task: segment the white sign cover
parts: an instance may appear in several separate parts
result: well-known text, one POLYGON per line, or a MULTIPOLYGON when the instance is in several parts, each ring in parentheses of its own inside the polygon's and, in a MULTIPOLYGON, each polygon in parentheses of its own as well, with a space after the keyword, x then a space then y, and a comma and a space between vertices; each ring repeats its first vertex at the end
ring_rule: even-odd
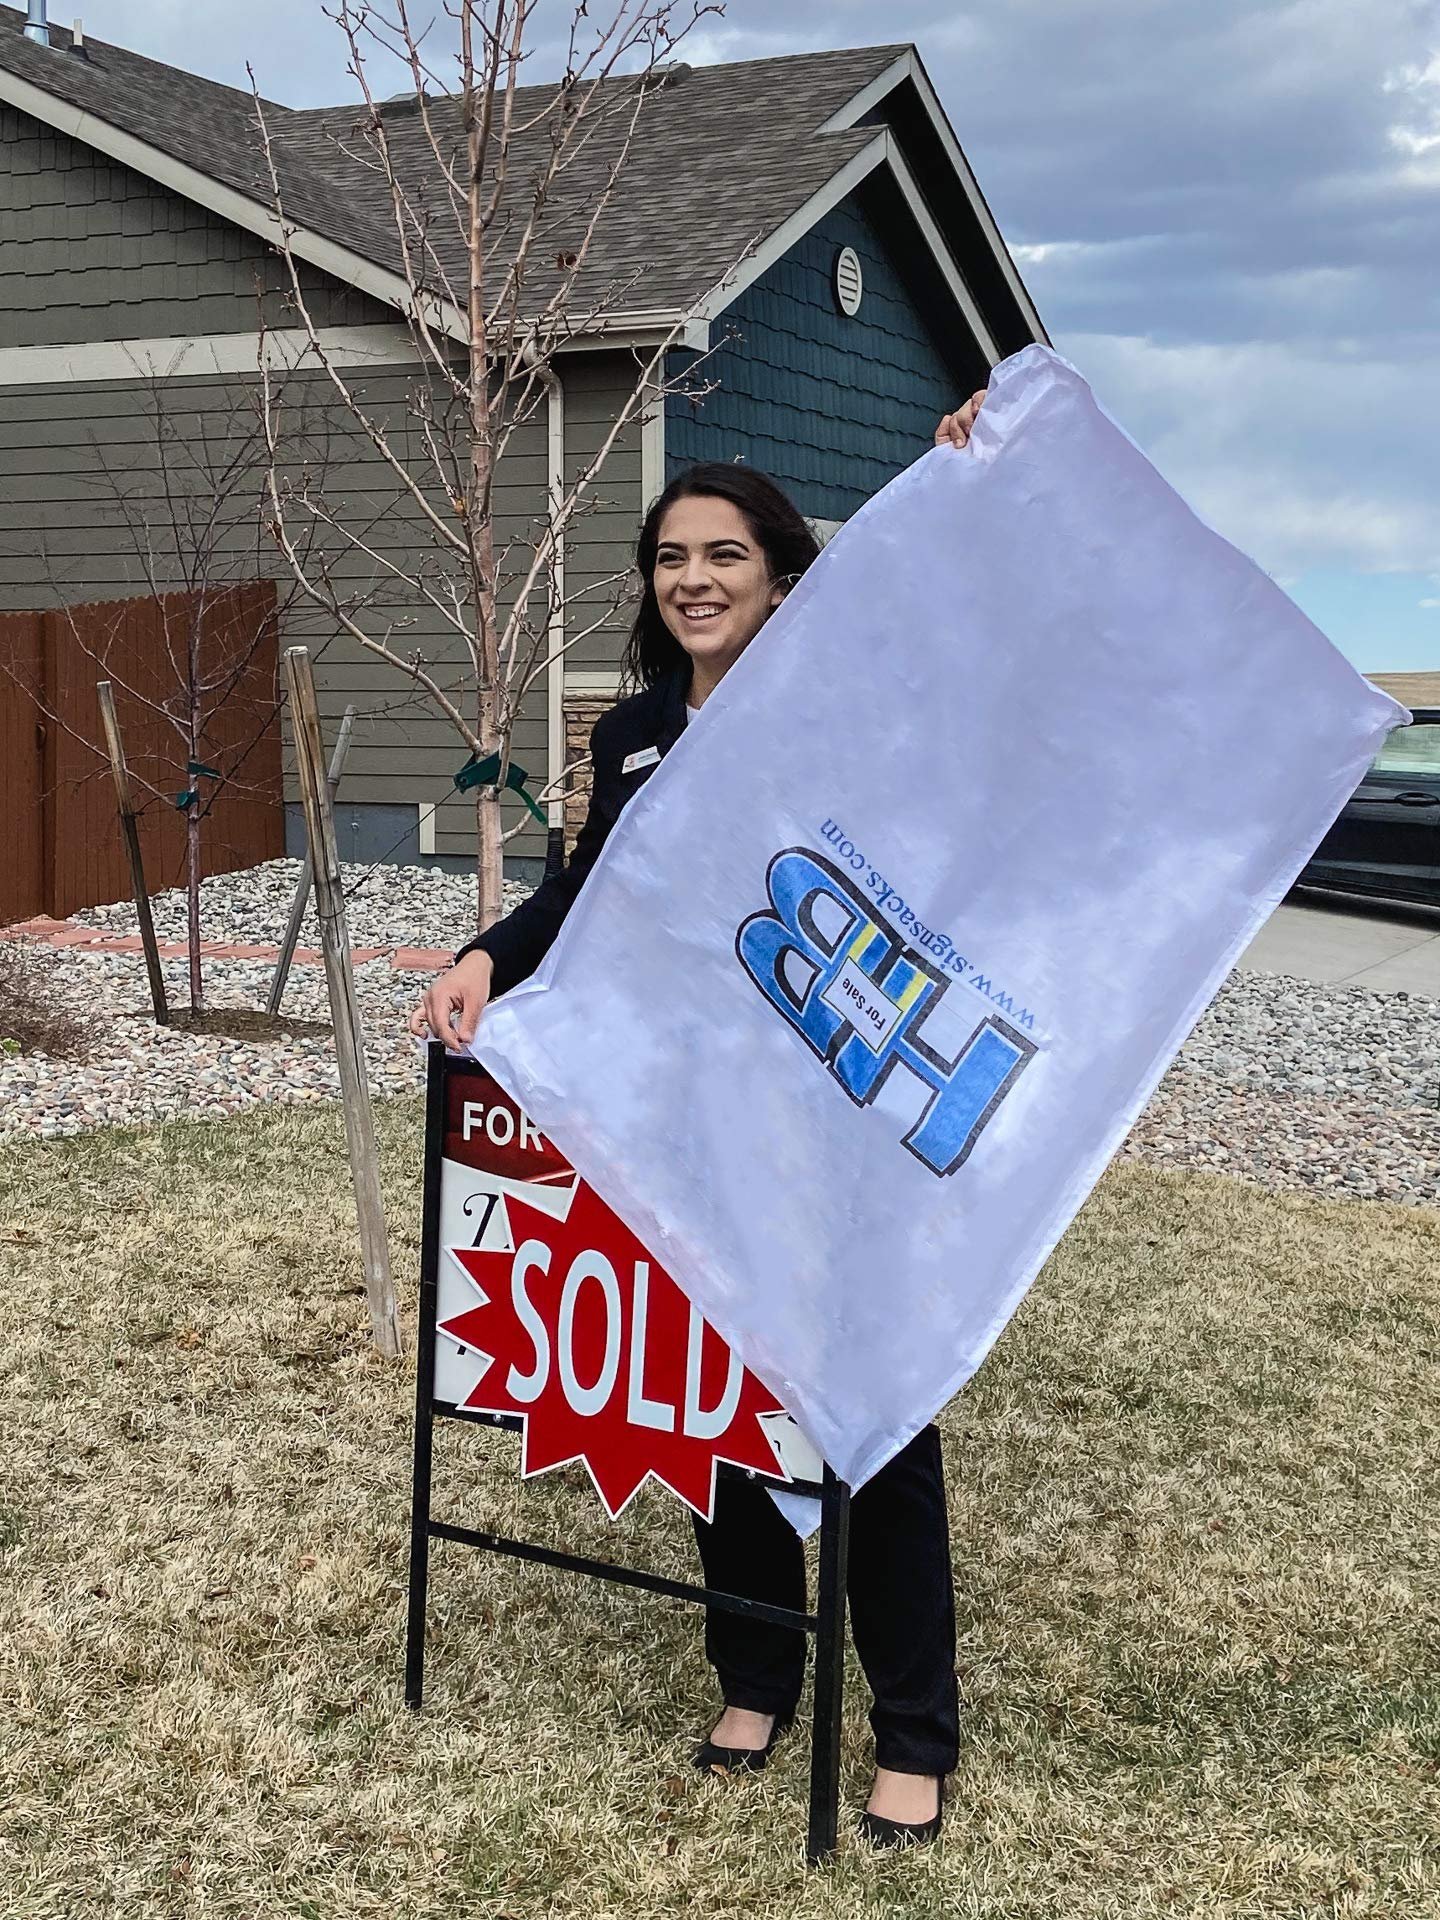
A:
POLYGON ((1076 370, 1034 346, 998 367, 969 448, 931 450, 860 511, 827 548, 623 815, 542 969, 487 1012, 474 1050, 793 1414, 837 1473, 859 1485, 954 1395, 983 1359, 1238 955, 1290 885, 1403 710, 1363 680, 1260 569, 1201 522, 1098 406, 1076 370))

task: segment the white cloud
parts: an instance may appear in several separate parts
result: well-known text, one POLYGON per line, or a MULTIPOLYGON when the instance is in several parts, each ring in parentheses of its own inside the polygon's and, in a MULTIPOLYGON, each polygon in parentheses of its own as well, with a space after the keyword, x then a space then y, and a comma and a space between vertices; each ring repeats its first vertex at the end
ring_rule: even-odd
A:
POLYGON ((1012 244, 1010 252, 1019 264, 1026 267, 1078 262, 1097 251, 1095 243, 1070 240, 1049 242, 1012 244))
POLYGON ((1386 93, 1399 95, 1401 104, 1408 110, 1406 119, 1391 125, 1387 130, 1391 146, 1411 160, 1433 160, 1433 166, 1406 169, 1407 174, 1440 182, 1440 52, 1423 63, 1408 63, 1384 79, 1383 88, 1386 93))
POLYGON ((681 45, 680 56, 691 65, 709 65, 797 52, 828 44, 823 34, 794 32, 782 27, 770 30, 744 29, 726 26, 695 27, 686 34, 681 45))
POLYGON ((1333 358, 1278 342, 1159 344, 1144 337, 1090 334, 1064 337, 1060 346, 1092 380, 1098 396, 1200 514, 1271 572, 1294 574, 1312 567, 1351 567, 1363 572, 1431 574, 1440 568, 1440 527, 1431 505, 1431 489, 1416 489, 1412 476, 1429 447, 1440 441, 1440 384, 1424 374, 1375 362, 1338 368, 1333 358))

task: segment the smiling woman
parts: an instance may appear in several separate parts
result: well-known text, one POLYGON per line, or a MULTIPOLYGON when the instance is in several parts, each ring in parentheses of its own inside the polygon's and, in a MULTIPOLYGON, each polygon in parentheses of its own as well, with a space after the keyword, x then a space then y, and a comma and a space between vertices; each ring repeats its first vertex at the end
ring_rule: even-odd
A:
MULTIPOLYGON (((472 1039, 487 1001, 531 975, 549 948, 621 812, 814 559, 818 543, 803 517, 774 480, 744 465, 715 463, 688 467, 656 499, 641 528, 635 559, 643 591, 626 655, 626 675, 637 689, 598 720, 592 737, 593 785, 587 818, 567 867, 459 954, 412 1015, 412 1031, 472 1039)), ((939 1436, 931 1425, 854 1494, 850 1522, 849 1595, 854 1643, 872 1690, 877 1769, 862 1827, 876 1847, 907 1846, 936 1837, 944 1779, 957 1765, 958 1741, 954 1607, 939 1436)), ((805 1637, 800 1631, 717 1610, 707 1617, 706 1653, 717 1675, 725 1710, 694 1757, 698 1769, 725 1774, 759 1771, 794 1715, 803 1679, 805 1637)), ((803 1613, 807 1586, 801 1540, 760 1483, 737 1479, 717 1486, 713 1522, 696 1522, 697 1540, 709 1587, 803 1613)), ((935 438, 963 448, 983 394, 941 421, 935 438)))

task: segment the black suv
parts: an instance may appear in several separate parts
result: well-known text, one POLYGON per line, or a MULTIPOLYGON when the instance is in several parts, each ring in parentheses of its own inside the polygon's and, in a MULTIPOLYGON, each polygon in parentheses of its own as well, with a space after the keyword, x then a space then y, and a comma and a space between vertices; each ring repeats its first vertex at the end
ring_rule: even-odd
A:
POLYGON ((1440 906, 1440 708, 1416 708, 1412 725, 1394 729, 1357 788, 1296 884, 1440 906))

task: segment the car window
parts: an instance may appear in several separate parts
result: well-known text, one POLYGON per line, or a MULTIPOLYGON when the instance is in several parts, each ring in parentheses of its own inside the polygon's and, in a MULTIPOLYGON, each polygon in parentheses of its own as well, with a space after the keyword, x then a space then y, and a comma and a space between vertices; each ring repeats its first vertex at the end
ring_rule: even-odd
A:
POLYGON ((1373 771, 1383 773, 1440 776, 1440 723, 1418 723, 1394 728, 1373 763, 1373 771))

